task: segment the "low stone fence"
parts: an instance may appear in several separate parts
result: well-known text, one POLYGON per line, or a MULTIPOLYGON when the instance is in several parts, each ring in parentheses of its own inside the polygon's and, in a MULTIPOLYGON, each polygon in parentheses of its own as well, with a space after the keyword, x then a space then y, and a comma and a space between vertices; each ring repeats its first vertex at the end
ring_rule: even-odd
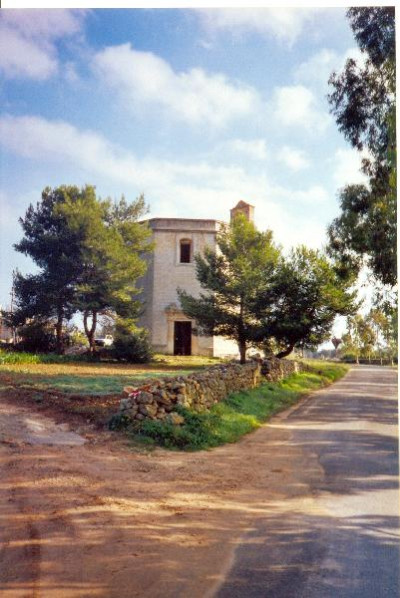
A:
POLYGON ((266 359, 261 362, 261 373, 264 378, 269 381, 275 382, 280 380, 294 373, 297 373, 306 369, 303 363, 292 360, 279 359, 275 358, 269 358, 271 359, 266 359))
POLYGON ((152 379, 141 382, 140 386, 124 388, 129 397, 121 399, 119 414, 134 420, 153 419, 166 420, 174 424, 181 424, 185 420, 175 410, 178 405, 190 408, 200 412, 208 409, 214 404, 226 398, 230 393, 253 388, 259 386, 263 380, 272 381, 278 381, 291 374, 299 371, 303 367, 298 362, 275 359, 251 361, 243 365, 233 363, 214 366, 198 373, 194 373, 184 377, 180 376, 172 378, 152 379))

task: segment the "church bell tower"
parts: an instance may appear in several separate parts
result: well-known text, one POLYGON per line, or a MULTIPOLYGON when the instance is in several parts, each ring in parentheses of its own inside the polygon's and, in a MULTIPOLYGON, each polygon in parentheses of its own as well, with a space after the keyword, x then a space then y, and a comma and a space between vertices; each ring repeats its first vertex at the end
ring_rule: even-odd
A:
POLYGON ((248 221, 253 223, 254 221, 254 206, 251 205, 241 200, 242 201, 239 201, 235 207, 230 210, 230 216, 231 222, 232 222, 237 214, 240 213, 244 214, 244 215, 248 221))

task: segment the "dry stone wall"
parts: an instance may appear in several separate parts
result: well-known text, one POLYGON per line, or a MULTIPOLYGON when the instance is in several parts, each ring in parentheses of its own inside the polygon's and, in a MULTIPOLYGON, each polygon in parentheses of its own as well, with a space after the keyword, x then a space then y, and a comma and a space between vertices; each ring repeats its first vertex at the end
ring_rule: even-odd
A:
POLYGON ((261 361, 261 373, 264 378, 269 381, 278 381, 294 373, 298 373, 300 371, 305 369, 305 367, 302 363, 292 360, 279 359, 275 358, 272 358, 261 361))
POLYGON ((243 365, 234 363, 215 366, 199 373, 194 373, 184 377, 180 376, 172 378, 150 379, 143 382, 138 387, 128 387, 124 390, 129 396, 121 400, 119 414, 127 417, 132 420, 156 419, 169 421, 174 424, 181 424, 184 420, 182 416, 175 411, 177 406, 184 406, 200 412, 208 409, 214 404, 226 398, 230 393, 257 387, 263 380, 278 381, 291 374, 299 371, 302 365, 296 362, 276 359, 256 360, 243 365))

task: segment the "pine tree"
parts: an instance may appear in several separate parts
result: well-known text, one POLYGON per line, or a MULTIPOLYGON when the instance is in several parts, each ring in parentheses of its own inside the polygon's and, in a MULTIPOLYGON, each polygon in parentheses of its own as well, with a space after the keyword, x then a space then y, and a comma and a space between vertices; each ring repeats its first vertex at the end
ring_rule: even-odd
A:
POLYGON ((78 311, 83 314, 84 326, 91 350, 95 347, 94 339, 99 314, 111 312, 131 318, 137 318, 140 306, 136 298, 138 291, 136 287, 137 279, 144 274, 146 267, 142 254, 152 249, 148 240, 150 232, 146 224, 137 221, 147 210, 142 196, 129 205, 123 197, 119 202, 97 199, 94 186, 87 186, 81 189, 74 186, 62 186, 53 190, 49 188, 45 189, 36 207, 30 206, 24 219, 20 219, 24 232, 24 238, 15 246, 17 250, 30 256, 39 268, 39 274, 24 276, 18 275, 15 283, 17 302, 15 321, 20 324, 31 318, 56 318, 57 350, 63 352, 62 327, 78 311))
POLYGON ((76 310, 75 297, 75 285, 80 269, 79 250, 80 238, 69 229, 66 219, 59 208, 67 201, 75 201, 92 193, 91 189, 87 187, 81 190, 73 186, 62 186, 55 189, 45 188, 40 202, 34 207, 31 203, 24 217, 19 220, 24 233, 23 239, 14 246, 16 250, 32 258, 39 270, 37 274, 25 276, 18 273, 15 280, 16 308, 13 318, 15 325, 22 324, 29 319, 38 318, 54 319, 57 339, 57 352, 63 352, 63 324, 70 319, 76 310))
POLYGON ((262 333, 265 338, 273 337, 282 349, 276 356, 280 359, 290 354, 295 347, 313 347, 329 339, 332 326, 336 316, 353 314, 357 306, 355 301, 356 293, 350 291, 351 281, 341 279, 327 257, 316 250, 308 249, 304 245, 292 250, 289 256, 281 259, 267 289, 267 306, 266 310, 263 294, 259 295, 259 308, 257 314, 262 323, 262 333))
POLYGON ((280 252, 277 246, 273 243, 271 231, 258 232, 253 224, 239 213, 230 226, 223 226, 217 237, 217 251, 207 247, 203 255, 195 255, 197 277, 203 289, 208 291, 196 298, 179 289, 179 296, 184 313, 196 321, 200 332, 207 335, 220 335, 235 340, 238 344, 241 363, 245 363, 247 348, 259 338, 260 324, 255 315, 256 300, 262 288, 265 296, 265 286, 276 266, 280 252))

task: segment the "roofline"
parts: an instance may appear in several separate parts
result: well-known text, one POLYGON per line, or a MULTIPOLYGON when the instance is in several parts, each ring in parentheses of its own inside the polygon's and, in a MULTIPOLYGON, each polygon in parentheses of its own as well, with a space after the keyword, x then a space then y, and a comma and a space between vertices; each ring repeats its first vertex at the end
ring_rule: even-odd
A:
POLYGON ((140 221, 143 222, 153 222, 158 220, 175 221, 183 222, 187 221, 204 222, 212 222, 221 224, 225 224, 228 222, 214 219, 210 219, 186 218, 162 217, 154 217, 144 220, 140 221))
POLYGON ((250 203, 243 201, 245 200, 239 200, 235 207, 231 209, 233 209, 239 205, 240 203, 244 203, 242 204, 255 208, 255 205, 249 204, 250 203))

